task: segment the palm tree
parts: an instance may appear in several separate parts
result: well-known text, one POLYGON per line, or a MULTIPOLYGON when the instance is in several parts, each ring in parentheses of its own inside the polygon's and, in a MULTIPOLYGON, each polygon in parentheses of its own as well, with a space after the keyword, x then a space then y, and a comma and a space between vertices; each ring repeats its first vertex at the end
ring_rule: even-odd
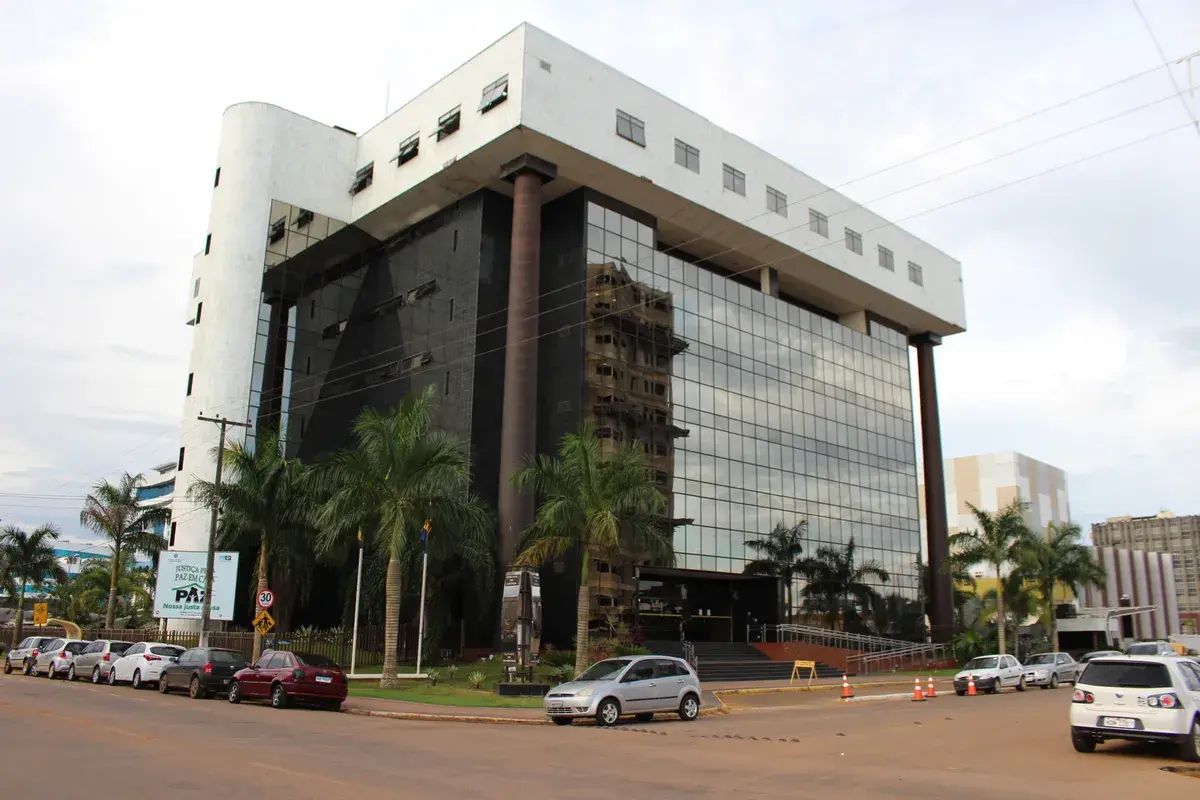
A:
POLYGON ((1050 633, 1052 651, 1058 651, 1058 630, 1055 612, 1054 591, 1057 586, 1064 585, 1076 592, 1083 586, 1100 586, 1106 578, 1106 571, 1096 560, 1091 549, 1082 544, 1080 527, 1075 523, 1056 524, 1052 522, 1047 526, 1045 537, 1033 537, 1022 558, 1025 573, 1038 591, 1042 614, 1050 633))
POLYGON ((462 442, 451 434, 430 430, 434 399, 434 386, 410 396, 393 410, 364 409, 354 423, 352 448, 332 455, 318 470, 314 479, 325 501, 318 512, 321 551, 333 550, 361 529, 368 533, 371 545, 381 549, 388 559, 385 586, 385 647, 381 687, 397 686, 396 664, 402 584, 402 561, 412 549, 420 546, 419 535, 425 520, 431 520, 434 536, 453 537, 458 551, 473 564, 485 568, 492 563, 490 511, 469 492, 469 460, 462 442))
POLYGON ((980 609, 981 615, 985 620, 991 616, 995 617, 998 635, 1004 635, 1006 641, 1015 641, 1022 623, 1038 609, 1038 598, 1026 573, 1019 565, 998 581, 996 588, 989 589, 982 595, 980 609), (1013 634, 1010 639, 1008 631, 1013 634))
MULTIPOLYGON (((209 508, 219 501, 221 526, 219 532, 219 546, 258 546, 256 596, 270 587, 270 568, 273 564, 282 572, 295 573, 296 562, 304 562, 310 570, 312 546, 316 505, 315 495, 303 465, 299 460, 286 458, 285 443, 275 431, 266 431, 251 448, 237 441, 225 449, 224 460, 230 479, 222 482, 219 499, 214 482, 200 480, 193 484, 191 495, 209 508)), ((257 659, 262 649, 262 636, 255 631, 252 656, 257 659)))
POLYGON ((11 577, 17 584, 17 604, 12 645, 14 648, 21 639, 23 624, 23 603, 27 584, 39 589, 49 580, 56 582, 66 582, 67 575, 58 562, 52 542, 60 537, 56 527, 48 524, 40 526, 30 534, 15 526, 6 526, 0 534, 0 548, 11 577))
POLYGON ((578 432, 564 436, 557 458, 543 455, 530 459, 510 477, 515 487, 536 492, 542 499, 533 524, 522 534, 516 564, 538 566, 578 548, 581 557, 580 582, 578 590, 575 675, 581 674, 587 665, 588 653, 590 556, 593 549, 610 561, 633 552, 670 565, 674 557, 669 524, 664 524, 665 499, 655 487, 653 475, 645 460, 645 451, 637 443, 621 445, 613 454, 601 458, 599 438, 591 424, 585 424, 578 432))
POLYGON ((760 557, 747 563, 744 568, 744 573, 773 576, 784 580, 787 614, 787 620, 790 621, 793 610, 792 593, 793 581, 800 573, 801 558, 803 551, 803 542, 806 537, 808 525, 804 520, 788 528, 780 521, 765 538, 747 539, 746 546, 758 553, 760 557))
MULTIPOLYGON (((1017 499, 999 511, 989 512, 967 504, 974 518, 978 530, 964 531, 952 535, 949 540, 952 562, 959 567, 967 567, 984 562, 995 568, 997 577, 1001 578, 1004 565, 1018 566, 1029 543, 1031 534, 1023 518, 1023 513, 1029 505, 1017 499)), ((1004 592, 998 592, 996 596, 999 636, 998 641, 1000 653, 1006 653, 1004 592)))
POLYGON ((889 574, 879 561, 872 560, 858 563, 855 541, 852 537, 844 547, 822 545, 813 557, 803 559, 800 565, 801 574, 809 581, 800 592, 810 604, 827 614, 827 623, 832 624, 833 619, 840 616, 843 630, 846 630, 847 612, 852 611, 851 597, 864 609, 869 609, 879 595, 874 588, 865 582, 870 577, 884 584, 890 580, 889 574))
POLYGON ((105 624, 106 628, 113 628, 117 604, 119 575, 126 555, 139 554, 154 556, 165 547, 163 537, 151 530, 152 525, 169 519, 169 510, 162 507, 143 507, 138 504, 137 489, 142 476, 125 473, 115 485, 103 480, 96 483, 91 494, 86 497, 80 515, 80 525, 106 537, 111 551, 110 568, 110 585, 105 624))

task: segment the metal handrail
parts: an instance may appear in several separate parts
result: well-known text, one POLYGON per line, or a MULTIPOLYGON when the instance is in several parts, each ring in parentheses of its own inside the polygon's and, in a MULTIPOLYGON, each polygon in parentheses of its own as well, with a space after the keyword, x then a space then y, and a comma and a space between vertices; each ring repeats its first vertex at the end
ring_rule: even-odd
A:
POLYGON ((847 657, 846 662, 848 671, 855 663, 859 666, 861 673, 869 674, 876 665, 885 665, 892 670, 896 670, 903 666, 910 665, 920 662, 943 661, 949 658, 949 646, 943 643, 932 643, 928 644, 913 644, 890 651, 859 653, 847 657))
POLYGON ((698 670, 698 667, 694 643, 687 641, 682 642, 683 657, 694 670, 698 670))
POLYGON ((762 625, 762 641, 768 642, 773 631, 776 642, 796 642, 801 641, 846 649, 850 649, 874 653, 892 651, 913 646, 914 642, 865 634, 859 634, 812 626, 787 623, 776 625, 762 625))

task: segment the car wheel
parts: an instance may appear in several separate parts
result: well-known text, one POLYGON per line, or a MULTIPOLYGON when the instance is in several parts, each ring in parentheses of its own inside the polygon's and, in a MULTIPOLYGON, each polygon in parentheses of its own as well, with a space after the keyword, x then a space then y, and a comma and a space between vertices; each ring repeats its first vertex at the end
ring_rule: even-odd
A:
POLYGON ((956 689, 955 691, 957 696, 961 697, 966 695, 966 690, 964 690, 956 689))
POLYGON ((286 708, 288 704, 288 699, 286 693, 281 684, 277 683, 272 687, 271 698, 271 704, 273 708, 280 709, 286 708))
POLYGON ((193 676, 189 684, 189 697, 192 699, 203 699, 207 696, 207 692, 202 687, 198 676, 193 676))
POLYGON ((1057 674, 1053 674, 1050 679, 1049 688, 1052 689, 1057 689, 1059 685, 1059 678, 1057 674))
POLYGON ((140 670, 135 670, 132 676, 131 683, 131 689, 138 690, 143 688, 141 677, 140 670))
POLYGON ((1026 688, 1025 681, 1023 675, 1018 681, 1015 688, 1019 692, 1024 692, 1026 688))
POLYGON ((27 659, 23 663, 22 671, 25 676, 32 676, 35 674, 33 668, 33 663, 27 659))
POLYGON ((95 666, 93 669, 91 676, 91 682, 94 684, 99 684, 101 681, 101 677, 99 667, 95 666))
POLYGON ((1190 732, 1186 739, 1180 746, 1179 758, 1184 761, 1189 762, 1200 762, 1200 715, 1197 715, 1193 720, 1190 732))
POLYGON ((54 667, 52 662, 47 669, 46 677, 51 680, 55 678, 55 672, 54 667))
POLYGON ((161 674, 157 684, 159 692, 164 695, 169 693, 170 689, 167 675, 161 674))
POLYGON ((3 669, 5 675, 10 674, 13 670, 11 663, 7 657, 4 663, 4 667, 3 669))
POLYGON ((72 682, 77 681, 77 677, 74 664, 72 664, 69 668, 67 676, 67 681, 72 682))
POLYGON ((108 672, 107 679, 108 685, 112 686, 116 686, 118 682, 116 676, 115 665, 110 667, 108 672))
POLYGON ((1071 740, 1074 748, 1077 752, 1084 753, 1094 753, 1097 743, 1096 739, 1092 736, 1072 727, 1071 736, 1071 740))
POLYGON ((685 721, 693 721, 698 717, 700 706, 698 698, 695 694, 689 693, 683 699, 680 704, 678 712, 680 718, 685 721))
POLYGON ((236 681, 231 681, 227 696, 228 702, 232 704, 238 704, 242 701, 242 696, 239 683, 236 681))
POLYGON ((333 712, 340 712, 342 708, 343 701, 328 701, 323 707, 327 710, 333 712))
POLYGON ((572 724, 573 720, 571 717, 554 716, 550 718, 556 726, 567 726, 572 724))
POLYGON ((604 727, 610 727, 616 724, 620 717, 620 707, 618 702, 612 698, 608 698, 601 702, 597 710, 596 716, 597 724, 604 727))

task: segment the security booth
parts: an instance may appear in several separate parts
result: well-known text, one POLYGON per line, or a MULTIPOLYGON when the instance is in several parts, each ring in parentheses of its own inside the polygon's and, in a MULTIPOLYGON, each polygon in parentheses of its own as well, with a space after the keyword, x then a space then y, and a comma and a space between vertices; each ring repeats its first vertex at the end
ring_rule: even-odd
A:
POLYGON ((777 625, 782 618, 783 592, 781 581, 775 577, 685 569, 643 566, 638 568, 635 607, 635 624, 646 641, 730 642, 746 640, 747 626, 777 625))

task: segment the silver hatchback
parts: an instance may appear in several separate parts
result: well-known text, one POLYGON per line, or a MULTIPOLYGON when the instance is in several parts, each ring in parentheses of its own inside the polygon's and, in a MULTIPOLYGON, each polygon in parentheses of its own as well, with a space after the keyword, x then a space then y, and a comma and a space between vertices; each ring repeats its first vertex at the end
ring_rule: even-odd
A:
POLYGON ((700 680, 685 660, 662 656, 633 656, 607 659, 596 663, 571 682, 554 687, 544 698, 544 710, 556 725, 567 725, 576 719, 592 717, 602 726, 612 726, 623 716, 632 715, 643 721, 649 720, 656 713, 664 712, 677 713, 685 722, 698 718, 701 702, 700 680))

